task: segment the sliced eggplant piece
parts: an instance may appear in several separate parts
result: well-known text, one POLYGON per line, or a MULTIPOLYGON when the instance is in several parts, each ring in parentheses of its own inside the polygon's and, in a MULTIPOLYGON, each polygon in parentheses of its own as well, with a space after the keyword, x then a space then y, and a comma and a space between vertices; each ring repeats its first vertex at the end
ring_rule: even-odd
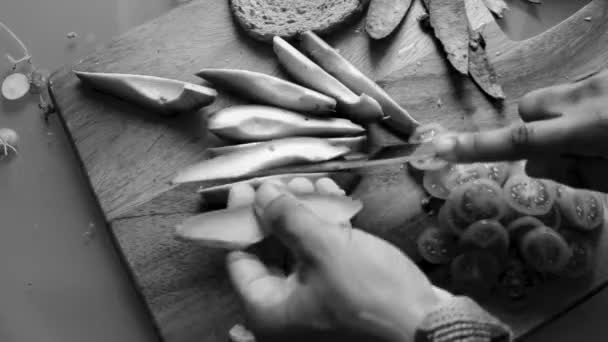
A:
POLYGON ((402 134, 409 135, 419 124, 412 116, 393 99, 375 82, 365 75, 323 40, 314 33, 310 31, 301 34, 301 48, 308 55, 326 71, 332 75, 355 93, 360 95, 366 94, 373 98, 381 105, 384 115, 389 117, 382 122, 388 127, 402 134))
POLYGON ((203 69, 196 75, 216 85, 239 94, 244 97, 255 101, 287 109, 314 114, 324 115, 334 112, 336 107, 336 100, 328 96, 285 80, 265 74, 246 70, 232 69, 203 69))
POLYGON ((225 108, 212 115, 208 121, 208 129, 219 137, 230 140, 242 142, 257 142, 296 136, 327 137, 352 136, 365 132, 364 128, 346 119, 338 118, 313 118, 291 111, 275 107, 256 105, 243 105, 225 108))
POLYGON ((258 171, 300 163, 312 163, 326 161, 340 157, 351 151, 345 146, 335 146, 322 139, 305 137, 300 138, 288 138, 268 142, 244 151, 237 152, 202 161, 179 172, 172 182, 174 184, 239 178, 251 175, 258 171))
POLYGON ((203 86, 177 80, 144 75, 74 71, 78 78, 84 83, 98 90, 128 101, 141 105, 167 115, 172 115, 184 112, 193 112, 213 102, 217 95, 216 90, 203 86))
MULTIPOLYGON (((212 211, 191 217, 186 220, 175 228, 175 236, 180 239, 196 242, 202 246, 234 250, 243 249, 264 239, 266 235, 257 219, 252 206, 243 206, 230 209, 212 211)), ((341 225, 350 221, 362 208, 362 203, 349 197, 341 196, 311 194, 298 196, 302 204, 318 215, 331 223, 341 225)))
POLYGON ((358 96, 334 77, 324 70, 286 41, 280 37, 275 36, 273 40, 273 45, 274 51, 281 64, 288 72, 293 77, 301 84, 336 99, 338 103, 338 110, 344 112, 351 119, 357 122, 368 122, 380 120, 384 115, 379 103, 371 97, 364 94, 358 96))
MULTIPOLYGON (((367 138, 366 136, 355 136, 353 137, 322 138, 331 144, 337 146, 346 146, 353 152, 361 152, 366 148, 367 138)), ((235 152, 247 150, 260 145, 267 142, 255 142, 251 143, 248 143, 207 148, 206 152, 210 154, 211 157, 215 157, 235 152)))

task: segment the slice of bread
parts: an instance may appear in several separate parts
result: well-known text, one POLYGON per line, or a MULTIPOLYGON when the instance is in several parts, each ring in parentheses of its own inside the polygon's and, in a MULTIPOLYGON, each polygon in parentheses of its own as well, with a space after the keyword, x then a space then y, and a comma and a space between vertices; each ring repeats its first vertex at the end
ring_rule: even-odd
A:
POLYGON ((249 35, 258 40, 272 42, 273 36, 279 36, 286 39, 292 38, 300 33, 310 30, 321 35, 328 33, 358 18, 368 4, 369 0, 230 0, 232 12, 238 22, 249 35))

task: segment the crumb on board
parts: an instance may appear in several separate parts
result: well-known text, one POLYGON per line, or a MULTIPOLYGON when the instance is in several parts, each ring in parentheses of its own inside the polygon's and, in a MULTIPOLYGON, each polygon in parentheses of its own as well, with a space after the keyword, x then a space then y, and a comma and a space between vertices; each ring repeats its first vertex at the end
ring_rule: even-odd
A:
POLYGON ((592 19, 592 17, 590 16, 586 17, 585 16, 584 20, 590 22, 592 19))
POLYGON ((441 99, 439 98, 438 97, 436 104, 437 102, 437 105, 439 108, 442 107, 443 104, 441 99))
POLYGON ((255 342, 256 340, 253 334, 246 328, 243 325, 239 324, 235 324, 229 331, 229 336, 231 341, 234 342, 255 342))
POLYGON ((66 37, 69 39, 74 39, 78 37, 78 34, 75 32, 71 32, 67 33, 66 37))

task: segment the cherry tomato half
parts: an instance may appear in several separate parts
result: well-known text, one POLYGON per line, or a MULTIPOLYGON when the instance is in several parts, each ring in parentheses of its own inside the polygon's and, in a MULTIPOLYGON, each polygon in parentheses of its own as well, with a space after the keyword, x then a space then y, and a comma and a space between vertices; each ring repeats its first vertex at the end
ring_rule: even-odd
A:
POLYGON ((460 242, 461 248, 466 251, 470 251, 479 250, 488 252, 496 257, 500 260, 505 260, 508 254, 509 242, 509 236, 504 226, 497 221, 493 220, 482 220, 474 223, 465 230, 461 237, 460 242))
POLYGON ((455 188, 451 193, 447 200, 455 214, 466 223, 470 224, 480 220, 500 220, 507 212, 507 204, 503 196, 503 192, 500 186, 496 183, 487 179, 480 179, 466 183, 455 188))
POLYGON ((566 187, 559 187, 557 198, 558 205, 564 217, 572 227, 587 231, 593 230, 601 226, 604 220, 604 208, 602 199, 600 194, 592 191, 574 189, 566 187))
POLYGON ((427 261, 433 264, 445 264, 450 262, 456 254, 457 244, 455 235, 445 230, 434 227, 427 227, 419 236, 417 240, 417 248, 421 256, 427 261))
POLYGON ((452 286, 458 291, 471 295, 485 294, 496 284, 500 273, 500 265, 496 257, 484 251, 471 251, 458 256, 451 262, 450 267, 452 282, 452 286))
POLYGON ((508 180, 504 186, 504 195, 507 202, 514 210, 524 215, 545 215, 550 211, 554 203, 556 195, 554 190, 553 183, 539 179, 531 178, 524 175, 514 175, 508 180))
POLYGON ((558 272, 565 267, 569 260, 572 252, 564 238, 554 230, 545 226, 541 226, 533 229, 525 234, 522 238, 520 245, 520 251, 525 262, 534 269, 540 272, 558 272))

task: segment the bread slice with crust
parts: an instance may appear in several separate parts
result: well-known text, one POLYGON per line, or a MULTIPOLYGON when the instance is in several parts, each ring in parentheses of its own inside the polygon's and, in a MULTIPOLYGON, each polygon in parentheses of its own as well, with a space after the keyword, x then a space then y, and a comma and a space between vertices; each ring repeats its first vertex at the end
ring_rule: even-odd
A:
POLYGON ((255 39, 270 42, 275 35, 287 39, 291 38, 301 33, 309 30, 321 35, 326 34, 357 19, 365 8, 369 0, 230 0, 232 12, 235 18, 245 31, 255 39))

